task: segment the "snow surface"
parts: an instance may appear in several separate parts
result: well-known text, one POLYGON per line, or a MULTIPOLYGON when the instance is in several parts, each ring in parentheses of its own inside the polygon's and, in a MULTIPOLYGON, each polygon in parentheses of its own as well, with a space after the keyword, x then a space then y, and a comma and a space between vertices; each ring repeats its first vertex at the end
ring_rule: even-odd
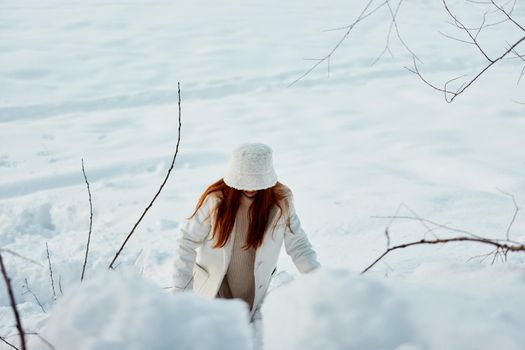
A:
MULTIPOLYGON (((522 90, 516 83, 522 67, 515 59, 497 64, 452 104, 446 104, 442 97, 404 69, 412 61, 394 37, 391 46, 394 55, 371 65, 384 48, 390 13, 384 9, 360 25, 332 57, 329 78, 325 64, 291 88, 287 86, 312 65, 310 59, 326 55, 343 33, 324 30, 349 25, 367 1, 317 0, 305 1, 120 1, 0 0, 0 246, 17 252, 40 263, 36 264, 3 253, 26 329, 41 332, 67 295, 79 284, 89 224, 89 204, 80 161, 83 157, 94 204, 93 234, 85 281, 97 280, 159 186, 169 166, 177 138, 177 80, 182 88, 182 139, 175 169, 166 187, 116 262, 134 270, 161 288, 170 287, 174 244, 180 227, 207 185, 224 175, 231 150, 241 142, 265 142, 273 148, 275 166, 279 179, 293 190, 299 218, 325 268, 346 270, 300 280, 295 288, 305 285, 315 289, 296 301, 303 307, 304 323, 286 323, 294 338, 286 340, 270 325, 291 316, 284 300, 279 300, 279 282, 297 278, 296 269, 283 251, 279 264, 280 276, 275 281, 264 316, 267 344, 318 344, 307 339, 313 333, 336 349, 363 344, 401 350, 431 349, 446 340, 448 349, 462 349, 463 330, 480 336, 486 345, 496 343, 525 348, 523 338, 514 331, 525 326, 523 319, 507 309, 514 303, 519 308, 518 291, 524 287, 519 272, 525 265, 523 255, 510 255, 507 262, 469 258, 490 252, 490 248, 473 244, 425 247, 395 252, 364 277, 354 276, 385 250, 384 228, 391 221, 372 217, 393 214, 402 202, 422 217, 488 237, 504 238, 515 206, 498 188, 515 195, 519 206, 523 207, 525 192, 524 140, 525 116, 522 90), (368 330, 350 334, 347 326, 342 331, 301 329, 317 318, 333 328, 339 308, 352 313, 344 324, 376 327, 399 320, 399 328, 383 330, 372 343, 368 330), (346 292, 372 307, 380 307, 382 294, 393 303, 371 317, 356 300, 346 305, 340 298, 346 292), (48 243, 58 301, 55 305, 47 266, 46 243, 48 243), (438 306, 428 308, 418 291, 428 291, 438 306), (337 299, 323 299, 320 310, 313 307, 326 289, 337 299), (282 305, 282 315, 271 312, 271 305, 282 305), (353 289, 354 285, 372 293, 369 297, 353 289), (395 311, 404 306, 410 313, 399 316, 395 311)), ((440 1, 407 0, 402 4, 398 23, 404 39, 425 63, 420 68, 427 78, 439 83, 462 74, 475 74, 484 62, 475 48, 442 37, 438 30, 454 35, 440 1)), ((417 222, 397 220, 390 227, 391 244, 420 239, 428 229, 417 222)), ((16 343, 14 320, 4 288, 0 288, 0 334, 16 343)), ((482 39, 494 56, 517 34, 512 25, 504 25, 482 39)), ((479 25, 480 13, 472 13, 473 5, 458 0, 449 2, 468 24, 479 25)), ((525 241, 525 220, 521 212, 509 233, 514 240, 525 241)), ((516 18, 524 19, 524 11, 518 6, 516 18)), ((434 232, 443 237, 451 234, 438 228, 434 232)), ((413 215, 405 206, 398 214, 413 215)), ((168 312, 162 313, 172 325, 168 312)))
POLYGON ((268 349, 302 349, 306 350, 347 349, 374 350, 378 349, 419 350, 460 349, 464 350, 523 349, 525 338, 523 331, 525 302, 522 297, 525 290, 525 270, 500 266, 473 271, 457 265, 456 274, 451 277, 447 267, 440 265, 426 265, 415 270, 414 275, 407 279, 384 280, 380 278, 363 276, 341 269, 316 271, 269 293, 263 307, 265 326, 265 343, 268 349))
MULTIPOLYGON (((190 349, 201 350, 236 349, 240 350, 251 349, 251 331, 247 323, 249 318, 248 311, 243 302, 238 300, 221 300, 207 301, 192 293, 181 293, 174 296, 168 291, 160 289, 152 283, 141 278, 137 273, 102 270, 95 277, 70 289, 57 304, 40 334, 57 349, 101 350, 122 349, 190 349)), ((29 345, 30 349, 49 349, 48 345, 35 337, 29 345)))

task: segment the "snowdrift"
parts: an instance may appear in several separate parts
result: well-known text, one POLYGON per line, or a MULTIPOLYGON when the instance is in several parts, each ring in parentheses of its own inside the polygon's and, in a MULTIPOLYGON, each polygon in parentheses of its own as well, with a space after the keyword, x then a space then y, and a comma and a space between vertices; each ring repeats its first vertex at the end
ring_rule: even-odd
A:
MULTIPOLYGON (((193 293, 183 293, 174 295, 146 281, 136 273, 116 271, 105 271, 98 273, 91 279, 70 289, 57 303, 41 334, 58 350, 124 350, 154 349, 158 350, 195 349, 202 350, 237 349, 242 350, 251 349, 251 335, 248 323, 248 312, 243 303, 236 300, 221 300, 207 301, 193 293)), ((29 345, 30 349, 49 349, 49 347, 34 336, 29 345)))
POLYGON ((492 350, 497 349, 516 350, 525 348, 525 321, 523 296, 525 292, 525 273, 522 269, 514 270, 510 267, 484 268, 477 271, 463 267, 451 279, 451 270, 441 266, 431 265, 417 269, 408 281, 392 279, 381 280, 347 271, 323 269, 301 277, 297 280, 275 289, 268 295, 262 310, 264 319, 266 349, 277 350, 395 350, 492 350))

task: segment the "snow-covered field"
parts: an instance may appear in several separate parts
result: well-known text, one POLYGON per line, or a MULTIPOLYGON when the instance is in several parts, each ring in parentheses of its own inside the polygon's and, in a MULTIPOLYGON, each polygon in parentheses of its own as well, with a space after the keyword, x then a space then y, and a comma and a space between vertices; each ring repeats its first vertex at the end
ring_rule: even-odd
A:
MULTIPOLYGON (((174 245, 180 227, 207 185, 224 175, 231 150, 241 142, 264 142, 272 146, 278 178, 294 191, 296 210, 324 268, 318 273, 300 277, 283 249, 278 280, 299 279, 271 290, 263 309, 267 349, 388 349, 407 350, 524 349, 525 255, 510 255, 507 262, 468 258, 490 252, 490 248, 469 243, 398 250, 364 276, 356 275, 386 249, 384 230, 390 221, 372 217, 393 215, 402 202, 422 217, 491 238, 504 238, 514 211, 512 200, 497 189, 514 194, 520 207, 525 204, 525 114, 523 85, 515 85, 522 67, 516 60, 502 61, 451 104, 402 67, 412 62, 395 37, 390 41, 394 55, 371 65, 384 48, 390 15, 386 7, 359 25, 332 57, 328 76, 326 63, 293 86, 287 86, 316 62, 303 59, 326 56, 344 32, 325 30, 350 25, 367 1, 115 1, 7 1, 0 1, 0 246, 36 260, 41 266, 3 252, 25 328, 48 336, 57 349, 72 349, 75 341, 87 344, 83 349, 148 349, 191 349, 177 329, 188 318, 209 337, 196 336, 210 349, 248 349, 243 311, 234 300, 203 304, 187 295, 188 301, 168 300, 162 287, 170 287, 174 245), (182 135, 176 166, 165 188, 119 258, 122 271, 129 267, 148 281, 138 282, 129 276, 110 279, 104 270, 161 183, 170 164, 177 138, 177 81, 182 88, 182 135), (93 197, 93 232, 85 284, 79 285, 89 224, 89 201, 80 165, 83 157, 93 197), (58 301, 54 302, 47 266, 46 242, 49 248, 58 301), (232 326, 221 331, 219 322, 231 322, 232 326), (27 290, 27 283, 42 305, 27 290), (131 291, 139 294, 136 306, 131 291), (149 283, 159 286, 157 295, 149 283)), ((405 0, 397 20, 404 39, 423 61, 421 71, 438 84, 461 74, 475 74, 485 63, 475 48, 443 37, 438 29, 454 35, 440 1, 405 0)), ((397 220, 389 227, 392 244, 420 239, 427 229, 417 222, 397 220)), ((0 335, 17 344, 16 328, 4 285, 0 289, 0 335)), ((482 39, 496 55, 516 34, 514 27, 505 25, 482 39)), ((481 17, 464 1, 449 1, 469 24, 477 25, 481 17)), ((518 215, 510 233, 513 240, 525 241, 525 217, 518 215)), ((519 1, 515 16, 524 23, 525 14, 519 1)), ((47 348, 34 336, 29 336, 34 347, 47 348)), ((434 232, 444 237, 451 234, 439 228, 434 232)), ((404 206, 399 215, 414 215, 404 206)), ((11 348, 0 342, 0 350, 11 348)))

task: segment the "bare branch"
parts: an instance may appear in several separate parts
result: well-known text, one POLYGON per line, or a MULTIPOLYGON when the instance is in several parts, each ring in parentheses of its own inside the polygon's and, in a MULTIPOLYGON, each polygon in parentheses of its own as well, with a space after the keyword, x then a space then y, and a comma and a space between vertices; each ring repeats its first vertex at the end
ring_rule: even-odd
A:
POLYGON ((41 263, 37 261, 26 257, 16 252, 6 248, 0 248, 0 252, 5 252, 17 257, 18 257, 24 260, 32 263, 38 265, 38 266, 43 268, 45 266, 41 264, 41 263))
POLYGON ((460 39, 445 33, 441 31, 438 31, 440 34, 449 39, 463 43, 471 45, 475 45, 472 41, 468 41, 463 39, 460 39))
POLYGON ((25 334, 28 335, 35 335, 45 343, 50 349, 55 350, 56 348, 47 340, 37 332, 31 331, 26 331, 25 334))
POLYGON ((141 248, 139 252, 135 258, 133 264, 133 265, 137 265, 136 264, 143 251, 143 248, 141 248))
POLYGON ((476 38, 477 36, 477 33, 475 37, 457 17, 457 16, 453 14, 451 10, 450 10, 446 1, 447 0, 442 0, 444 6, 447 12, 452 19, 453 19, 456 26, 466 32, 469 37, 474 44, 488 61, 492 63, 493 61, 485 52, 481 47, 476 38))
POLYGON ((422 239, 418 241, 411 242, 398 245, 389 248, 382 254, 371 264, 362 271, 361 274, 365 273, 370 269, 385 256, 393 251, 400 249, 418 245, 425 245, 444 244, 454 242, 468 242, 481 243, 491 245, 502 250, 516 252, 525 252, 525 244, 516 245, 508 243, 499 243, 495 240, 487 239, 483 238, 479 238, 464 236, 460 237, 455 237, 443 239, 431 239, 433 240, 422 239))
POLYGON ((9 346, 14 349, 19 350, 16 346, 6 340, 4 337, 0 336, 0 340, 2 341, 9 346))
POLYGON ((137 227, 153 204, 155 200, 156 200, 167 181, 171 172, 174 167, 179 148, 180 141, 181 121, 181 102, 180 85, 180 81, 178 84, 178 135, 175 152, 169 169, 166 176, 159 189, 138 220, 135 224, 123 243, 111 262, 108 268, 113 269, 113 265, 137 227))
POLYGON ((48 244, 46 241, 46 248, 48 263, 49 270, 51 283, 53 295, 54 300, 56 301, 56 294, 54 284, 53 274, 50 257, 48 246, 48 244))
POLYGON ((483 237, 462 229, 458 229, 447 225, 440 224, 430 220, 422 218, 416 215, 412 216, 402 216, 398 215, 401 207, 404 206, 408 209, 413 212, 410 208, 403 203, 399 206, 393 216, 371 216, 374 218, 390 219, 385 231, 387 242, 387 249, 367 267, 361 273, 365 273, 380 261, 387 255, 393 251, 418 245, 430 245, 443 244, 455 242, 467 242, 480 243, 491 246, 494 248, 490 253, 469 258, 467 261, 481 257, 483 261, 492 255, 492 265, 499 258, 506 262, 509 252, 525 252, 525 243, 514 241, 510 239, 510 231, 516 219, 519 209, 516 201, 514 195, 498 189, 502 194, 509 196, 512 200, 515 208, 513 216, 506 230, 506 239, 495 239, 483 237), (443 228, 456 233, 461 233, 462 236, 443 238, 438 238, 436 235, 434 239, 427 239, 424 237, 419 240, 394 246, 390 246, 390 240, 389 229, 394 219, 400 219, 415 220, 425 224, 430 224, 436 226, 432 230, 439 228, 443 228))
POLYGON ((413 68, 410 68, 405 66, 405 69, 416 75, 426 84, 432 88, 438 91, 447 93, 447 91, 443 90, 444 89, 438 87, 435 85, 434 85, 424 78, 420 72, 416 62, 414 58, 413 60, 413 68))
POLYGON ((388 5, 389 10, 391 14, 395 29, 397 38, 405 48, 412 56, 416 61, 422 62, 416 54, 411 50, 402 37, 400 33, 397 21, 397 14, 403 0, 400 0, 399 3, 398 7, 396 10, 395 15, 389 3, 387 3, 388 5))
POLYGON ((445 99, 446 102, 451 103, 455 98, 461 94, 467 89, 485 73, 489 69, 496 63, 504 58, 525 40, 525 36, 524 36, 515 42, 505 51, 498 57, 494 59, 490 62, 483 68, 472 78, 466 82, 462 84, 460 88, 455 91, 449 90, 446 85, 451 81, 459 78, 454 78, 446 83, 444 88, 440 88, 435 85, 431 83, 423 77, 419 70, 415 61, 413 62, 414 68, 405 67, 406 69, 415 74, 426 84, 436 90, 444 93, 445 99))
MULTIPOLYGON (((517 58, 524 62, 525 62, 525 55, 523 55, 517 52, 517 50, 513 49, 512 52, 516 57, 514 58, 517 58)), ((525 65, 523 66, 517 81, 517 86, 518 86, 521 80, 521 79, 525 73, 525 65)), ((506 42, 509 47, 512 46, 507 42, 506 42)))
MULTIPOLYGON (((497 26, 506 22, 509 22, 509 18, 505 18, 502 20, 491 23, 486 23, 486 15, 500 11, 496 9, 491 11, 486 11, 483 16, 482 24, 478 27, 471 27, 465 26, 467 30, 477 31, 477 36, 483 29, 491 27, 497 26)), ((501 6, 504 7, 510 3, 512 3, 512 5, 508 11, 507 11, 509 15, 512 15, 515 9, 516 4, 517 0, 510 0, 501 6)), ((487 5, 492 5, 490 1, 480 1, 464 0, 471 3, 487 5)))
POLYGON ((59 275, 59 280, 58 282, 59 286, 59 290, 62 296, 63 296, 63 293, 61 281, 61 275, 59 275))
POLYGON ((482 262, 486 260, 489 257, 495 254, 497 250, 497 248, 488 253, 471 257, 466 260, 468 262, 475 259, 480 258, 481 258, 480 262, 482 262))
POLYGON ((485 12, 483 15, 482 19, 482 23, 481 24, 477 30, 475 36, 474 36, 476 40, 481 32, 483 28, 484 30, 486 21, 486 17, 488 13, 489 12, 485 12))
MULTIPOLYGON (((443 88, 438 87, 424 78, 420 72, 415 61, 413 62, 414 68, 406 68, 410 71, 415 74, 426 84, 436 90, 443 92, 446 102, 451 103, 455 98, 466 90, 490 68, 499 61, 505 58, 508 54, 512 52, 519 56, 515 49, 519 45, 525 40, 525 36, 522 37, 509 46, 500 56, 492 59, 486 53, 478 43, 477 38, 481 29, 487 27, 485 23, 486 12, 484 15, 482 25, 478 27, 475 35, 471 34, 471 29, 467 28, 453 13, 448 6, 446 0, 442 0, 445 8, 449 15, 454 21, 454 25, 468 34, 472 42, 489 62, 486 66, 481 69, 473 78, 462 83, 458 89, 454 90, 448 89, 448 84, 458 78, 452 79, 445 83, 443 88)), ((522 29, 523 29, 517 22, 513 20, 509 12, 504 9, 504 7, 498 5, 492 0, 490 0, 490 3, 495 6, 498 10, 506 15, 508 20, 512 20, 516 24, 522 29)), ((525 66, 520 75, 520 79, 523 74, 525 74, 525 66)), ((513 10, 516 2, 514 1, 512 5, 512 10, 513 10)), ((461 40, 453 37, 449 37, 455 40, 461 40)))
MULTIPOLYGON (((462 229, 455 228, 444 224, 441 224, 431 220, 423 218, 411 216, 402 216, 399 215, 395 216, 371 216, 372 218, 387 219, 397 219, 414 220, 430 224, 435 226, 438 228, 445 229, 449 231, 467 235, 472 238, 481 239, 488 239, 478 235, 477 235, 469 231, 462 229)), ((511 240, 495 239, 489 239, 496 242, 508 242, 514 244, 521 244, 521 242, 511 240)))
MULTIPOLYGON (((479 40, 482 30, 491 27, 507 22, 513 22, 520 30, 525 31, 525 27, 516 21, 512 16, 516 6, 517 0, 510 0, 501 5, 492 0, 483 1, 477 0, 465 0, 470 3, 487 6, 482 16, 480 25, 474 26, 467 26, 451 9, 446 0, 441 1, 448 15, 453 21, 449 23, 462 31, 467 35, 467 39, 463 39, 441 32, 443 36, 453 40, 475 46, 488 63, 469 79, 459 84, 459 87, 449 89, 450 83, 461 77, 453 78, 446 82, 443 87, 437 85, 424 78, 419 69, 417 62, 422 62, 409 47, 403 39, 398 28, 398 16, 399 10, 404 0, 398 0, 396 6, 392 6, 391 0, 380 2, 373 8, 371 7, 377 3, 373 0, 369 0, 351 25, 331 29, 327 31, 340 30, 345 30, 343 35, 332 49, 324 57, 316 59, 314 64, 305 72, 287 86, 292 86, 309 74, 321 64, 327 61, 328 67, 328 75, 330 75, 330 64, 333 54, 350 35, 356 25, 386 5, 391 15, 391 21, 387 33, 385 46, 379 55, 371 64, 375 65, 387 53, 393 56, 390 46, 392 34, 394 29, 399 40, 406 50, 412 55, 413 63, 413 68, 404 67, 416 75, 426 84, 437 91, 442 92, 447 103, 452 103, 454 99, 469 88, 489 69, 500 60, 507 59, 508 53, 513 52, 519 58, 524 58, 514 49, 525 40, 525 35, 517 40, 498 56, 494 57, 480 44, 479 40), (489 21, 491 15, 502 13, 506 18, 496 21, 489 21)), ((518 79, 518 85, 525 72, 525 64, 518 79)))
POLYGON ((513 23, 519 28, 523 31, 525 32, 525 28, 522 26, 512 18, 508 12, 502 7, 500 6, 492 0, 489 1, 500 11, 513 23))
POLYGON ((515 221, 518 214, 519 209, 521 209, 518 206, 514 195, 497 188, 497 190, 503 194, 508 196, 512 199, 514 206, 515 210, 506 230, 506 240, 509 240, 510 232, 513 225, 515 221))
MULTIPOLYGON (((438 87, 430 82, 424 78, 420 72, 416 62, 414 58, 413 62, 413 66, 415 67, 411 68, 406 67, 404 68, 416 75, 426 84, 432 88, 440 92, 443 92, 446 102, 450 103, 456 95, 458 91, 455 92, 447 90, 446 88, 449 83, 458 79, 459 79, 466 76, 464 75, 451 79, 445 83, 445 88, 442 88, 438 87), (451 95, 451 97, 448 96, 451 95)), ((465 86, 463 85, 460 87, 462 88, 465 86)))
POLYGON ((525 65, 524 65, 520 73, 520 75, 517 82, 517 84, 518 86, 520 82, 522 77, 523 77, 524 74, 525 76, 525 65))
POLYGON ((390 266, 383 261, 382 262, 385 266, 387 268, 385 268, 383 277, 386 278, 390 277, 389 276, 389 272, 391 271, 394 271, 390 266))
POLYGON ((29 284, 27 278, 24 278, 25 284, 26 292, 22 293, 22 294, 29 293, 32 295, 40 307, 43 312, 46 313, 47 313, 40 301, 33 291, 31 289, 29 286, 29 284))
POLYGON ((82 169, 83 174, 86 184, 88 193, 90 209, 90 220, 88 237, 85 254, 83 266, 81 276, 81 283, 83 280, 87 263, 90 242, 92 229, 93 218, 93 214, 92 197, 91 195, 89 183, 85 172, 83 158, 81 159, 82 169))
POLYGON ((440 225, 430 221, 431 220, 426 220, 420 217, 414 210, 409 207, 406 203, 402 202, 398 206, 393 216, 385 217, 386 216, 379 217, 381 216, 372 216, 372 218, 386 218, 390 219, 386 227, 387 232, 384 233, 387 234, 387 247, 391 246, 390 245, 390 236, 389 236, 390 227, 395 220, 401 218, 408 218, 399 216, 400 211, 404 208, 408 211, 413 215, 410 219, 417 220, 426 230, 424 237, 425 237, 427 233, 431 233, 436 239, 438 237, 432 232, 438 228, 442 228, 443 225, 440 225), (433 225, 436 226, 432 228, 428 225, 433 225))
POLYGON ((383 50, 379 56, 372 62, 372 66, 376 64, 383 56, 386 52, 390 53, 390 56, 393 57, 393 55, 391 51, 389 46, 391 34, 394 27, 395 19, 399 10, 402 0, 400 0, 397 7, 396 8, 395 12, 392 12, 392 9, 389 2, 387 2, 388 7, 390 11, 392 18, 387 34, 385 46, 383 50))
POLYGON ((0 252, 0 269, 3 276, 12 309, 15 317, 16 323, 16 327, 20 335, 20 342, 22 350, 26 350, 26 345, 24 332, 20 315, 18 311, 12 287, 11 282, 6 269, 4 265, 2 254, 0 252))
POLYGON ((329 60, 334 53, 349 36, 354 27, 360 22, 374 13, 387 4, 391 0, 386 0, 368 12, 367 12, 370 7, 375 0, 369 0, 364 8, 354 22, 348 26, 336 28, 331 30, 338 30, 347 29, 347 30, 330 52, 322 58, 316 63, 312 66, 304 73, 288 85, 290 87, 298 82, 308 75, 322 63, 326 61, 329 62, 329 60))
POLYGON ((373 61, 371 65, 375 65, 384 55, 387 51, 393 58, 393 54, 390 48, 390 41, 392 30, 395 29, 396 35, 398 39, 403 46, 411 55, 415 59, 421 62, 419 58, 408 46, 402 37, 400 33, 397 21, 398 13, 401 6, 404 0, 399 0, 396 8, 394 11, 390 4, 390 0, 385 3, 389 10, 392 20, 389 27, 388 31, 387 36, 385 47, 379 56, 373 61))

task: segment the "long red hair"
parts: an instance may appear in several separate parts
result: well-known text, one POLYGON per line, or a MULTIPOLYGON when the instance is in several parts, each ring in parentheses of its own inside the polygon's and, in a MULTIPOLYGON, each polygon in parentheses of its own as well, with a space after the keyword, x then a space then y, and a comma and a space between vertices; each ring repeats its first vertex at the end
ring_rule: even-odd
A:
MULTIPOLYGON (((279 216, 275 221, 275 225, 288 208, 288 197, 291 191, 288 187, 278 181, 274 186, 266 189, 257 191, 248 211, 248 219, 249 223, 248 236, 247 240, 243 248, 247 249, 251 247, 257 248, 262 244, 265 232, 270 222, 271 216, 277 209, 279 212, 279 216)), ((219 202, 215 208, 215 223, 212 238, 215 239, 214 248, 224 247, 228 240, 233 229, 236 216, 240 203, 242 191, 228 186, 222 178, 209 186, 201 196, 192 215, 188 218, 190 219, 195 215, 204 202, 208 195, 215 195, 219 197, 219 202)), ((286 224, 290 226, 289 219, 286 224)))

